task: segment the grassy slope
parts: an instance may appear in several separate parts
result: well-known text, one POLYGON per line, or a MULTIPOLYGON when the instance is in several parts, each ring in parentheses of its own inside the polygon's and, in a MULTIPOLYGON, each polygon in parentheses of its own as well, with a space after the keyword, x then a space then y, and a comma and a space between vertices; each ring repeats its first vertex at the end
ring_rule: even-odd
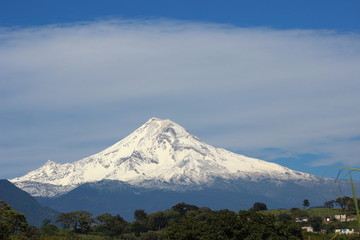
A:
MULTIPOLYGON (((316 216, 323 217, 332 216, 340 214, 354 215, 354 213, 352 212, 342 211, 342 209, 338 208, 331 208, 333 209, 327 208, 312 208, 310 209, 302 209, 300 210, 306 211, 309 215, 310 216, 316 216)), ((268 214, 272 214, 276 216, 280 215, 281 214, 287 214, 291 215, 291 211, 286 209, 274 209, 276 210, 272 210, 262 211, 262 213, 268 214)))

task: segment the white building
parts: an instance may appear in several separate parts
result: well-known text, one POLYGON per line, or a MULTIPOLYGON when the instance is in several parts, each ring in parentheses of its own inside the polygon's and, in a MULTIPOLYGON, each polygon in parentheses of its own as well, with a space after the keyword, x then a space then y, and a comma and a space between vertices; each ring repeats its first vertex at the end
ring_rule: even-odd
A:
POLYGON ((344 234, 354 234, 354 229, 335 229, 335 233, 344 234))
POLYGON ((334 218, 342 222, 343 222, 347 221, 347 215, 346 214, 340 214, 342 215, 337 215, 333 216, 336 217, 334 218))
POLYGON ((308 222, 308 218, 297 218, 296 217, 295 222, 301 223, 299 222, 308 222))
POLYGON ((313 228, 310 226, 305 226, 307 227, 302 227, 302 230, 308 232, 313 232, 313 228))

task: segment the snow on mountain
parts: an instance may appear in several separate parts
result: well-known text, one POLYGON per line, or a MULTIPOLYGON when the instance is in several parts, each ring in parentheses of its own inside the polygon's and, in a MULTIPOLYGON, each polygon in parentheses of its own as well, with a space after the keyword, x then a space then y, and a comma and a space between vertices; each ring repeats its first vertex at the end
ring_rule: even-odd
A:
POLYGON ((67 192, 83 183, 100 181, 105 179, 124 181, 136 186, 161 187, 203 185, 211 185, 215 178, 228 179, 246 179, 252 181, 265 178, 276 180, 316 180, 315 176, 297 171, 272 163, 233 153, 221 148, 216 148, 202 142, 196 137, 177 124, 169 120, 163 120, 156 118, 152 118, 127 137, 101 152, 72 163, 60 164, 50 161, 46 162, 43 166, 21 177, 10 180, 16 185, 34 196, 54 196, 67 192))

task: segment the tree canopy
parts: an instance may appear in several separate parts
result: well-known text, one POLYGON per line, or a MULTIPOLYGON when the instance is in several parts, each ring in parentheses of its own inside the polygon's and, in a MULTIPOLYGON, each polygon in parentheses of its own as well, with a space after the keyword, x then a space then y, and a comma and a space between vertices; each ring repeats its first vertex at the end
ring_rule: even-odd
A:
POLYGON ((65 229, 72 229, 76 232, 83 233, 87 233, 90 229, 91 224, 93 223, 93 219, 91 218, 92 214, 88 212, 84 211, 74 211, 76 212, 63 213, 57 218, 56 222, 60 223, 65 229))
POLYGON ((5 201, 1 200, 0 201, 0 239, 6 239, 11 235, 23 235, 27 233, 28 228, 28 224, 24 215, 12 209, 11 208, 5 201))
POLYGON ((303 202, 303 207, 305 208, 310 206, 310 203, 308 199, 304 199, 303 202))
POLYGON ((260 211, 267 210, 267 207, 265 203, 260 202, 256 202, 252 205, 254 206, 248 210, 253 211, 257 212, 255 211, 260 211))
POLYGON ((217 240, 236 239, 287 239, 302 239, 301 228, 294 223, 277 223, 273 215, 265 215, 252 211, 240 211, 239 214, 228 210, 223 210, 210 213, 206 216, 204 220, 200 221, 196 218, 191 216, 185 216, 178 222, 171 223, 165 231, 165 239, 192 240, 219 239, 217 240))

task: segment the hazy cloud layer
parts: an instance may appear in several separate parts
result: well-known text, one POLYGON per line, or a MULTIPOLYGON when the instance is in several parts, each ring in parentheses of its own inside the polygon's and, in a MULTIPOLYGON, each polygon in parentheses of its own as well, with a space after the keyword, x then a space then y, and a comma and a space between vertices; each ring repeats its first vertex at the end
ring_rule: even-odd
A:
POLYGON ((2 166, 0 176, 4 178, 18 176, 41 165, 48 159, 60 162, 70 162, 92 154, 123 138, 151 117, 169 118, 185 127, 206 142, 216 146, 234 149, 260 156, 266 153, 266 159, 310 153, 324 156, 311 165, 330 165, 340 162, 350 166, 360 166, 360 35, 325 31, 240 28, 230 26, 201 23, 166 21, 135 21, 113 20, 59 26, 55 25, 23 29, 0 29, 0 159, 2 166), (281 151, 267 151, 270 147, 281 151))

